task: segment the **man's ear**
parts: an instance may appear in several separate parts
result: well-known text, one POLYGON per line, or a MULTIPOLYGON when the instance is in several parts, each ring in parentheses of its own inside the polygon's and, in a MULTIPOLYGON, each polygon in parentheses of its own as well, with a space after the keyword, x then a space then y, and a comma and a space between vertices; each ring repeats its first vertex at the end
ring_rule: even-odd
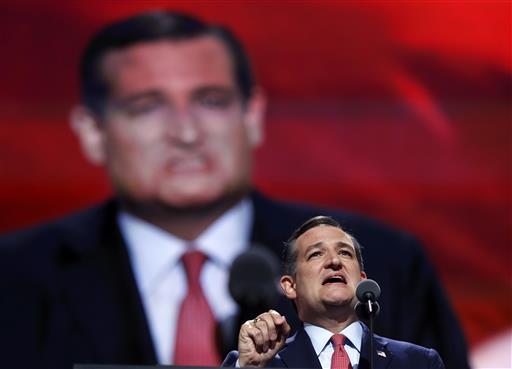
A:
POLYGON ((264 139, 264 122, 266 110, 267 100, 263 90, 260 87, 256 86, 252 95, 246 103, 244 120, 250 144, 254 148, 260 145, 264 139))
POLYGON ((287 298, 291 300, 295 300, 297 296, 296 293, 296 285, 292 276, 288 275, 284 275, 280 278, 280 282, 281 288, 284 294, 287 298))
POLYGON ((364 271, 361 271, 360 276, 361 276, 361 280, 367 279, 367 275, 366 274, 364 271))
POLYGON ((89 109, 80 105, 72 108, 70 115, 70 125, 72 130, 77 136, 80 142, 83 153, 90 162, 96 165, 102 165, 105 161, 105 132, 97 118, 89 109))

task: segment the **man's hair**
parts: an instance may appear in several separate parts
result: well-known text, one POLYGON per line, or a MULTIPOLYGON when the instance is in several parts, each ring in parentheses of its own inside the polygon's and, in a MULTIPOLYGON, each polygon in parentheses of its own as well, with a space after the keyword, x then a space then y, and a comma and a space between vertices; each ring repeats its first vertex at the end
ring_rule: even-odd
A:
POLYGON ((297 256, 296 240, 304 233, 313 228, 320 226, 328 226, 335 227, 341 230, 350 237, 355 249, 356 257, 360 267, 361 271, 364 271, 364 266, 362 257, 361 246, 355 238, 346 232, 336 220, 328 216, 316 216, 309 219, 293 232, 289 239, 285 242, 283 252, 283 275, 295 275, 296 272, 297 256))
POLYGON ((213 36, 225 45, 233 62, 233 75, 244 101, 250 97, 253 91, 253 78, 249 60, 240 42, 231 31, 221 26, 207 24, 199 19, 186 14, 168 11, 153 11, 142 13, 109 25, 95 34, 86 47, 81 59, 80 70, 80 88, 82 103, 95 113, 101 115, 109 92, 107 82, 101 68, 104 57, 108 52, 125 48, 139 43, 166 40, 176 41, 193 39, 204 36, 213 36))

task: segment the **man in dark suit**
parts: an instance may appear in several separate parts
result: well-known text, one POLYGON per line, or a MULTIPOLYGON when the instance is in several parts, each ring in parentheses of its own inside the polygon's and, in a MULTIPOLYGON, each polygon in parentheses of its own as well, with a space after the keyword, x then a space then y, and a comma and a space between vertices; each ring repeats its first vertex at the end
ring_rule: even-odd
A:
POLYGON ((328 369, 369 368, 370 356, 373 356, 373 368, 403 369, 418 368, 445 368, 437 351, 408 343, 371 335, 367 327, 358 320, 356 314, 356 287, 361 280, 366 279, 360 247, 356 239, 344 231, 334 219, 326 216, 318 216, 308 220, 294 232, 288 241, 284 255, 284 274, 280 280, 281 287, 286 297, 293 301, 303 325, 293 337, 286 340, 291 328, 285 317, 274 310, 261 314, 253 320, 245 321, 240 330, 238 345, 238 352, 231 352, 222 365, 227 366, 235 366, 317 368, 328 369), (370 340, 373 340, 373 352, 370 352, 370 340))
MULTIPOLYGON (((45 225, 1 237, 0 242, 0 355, 7 366, 69 367, 76 362, 140 364, 215 364, 221 358, 215 350, 217 331, 214 321, 224 321, 240 312, 228 292, 227 280, 232 260, 254 243, 262 244, 277 254, 281 252, 282 243, 299 222, 323 211, 308 207, 274 202, 253 190, 250 183, 252 151, 262 141, 265 100, 260 88, 254 85, 247 58, 239 42, 225 28, 213 27, 186 15, 167 12, 151 12, 112 24, 95 35, 86 48, 81 65, 81 103, 71 113, 72 126, 89 161, 107 168, 116 197, 104 204, 45 225), (186 352, 209 351, 209 361, 193 361, 186 352), (198 345, 193 324, 198 324, 207 340, 198 345), (200 265, 190 266, 188 256, 199 256, 200 265), (200 318, 189 313, 203 308, 200 318)), ((389 336, 436 347, 455 368, 467 367, 466 350, 463 336, 455 316, 421 247, 413 238, 360 216, 340 211, 330 213, 361 241, 366 248, 368 269, 381 285, 383 310, 375 330, 389 336)))

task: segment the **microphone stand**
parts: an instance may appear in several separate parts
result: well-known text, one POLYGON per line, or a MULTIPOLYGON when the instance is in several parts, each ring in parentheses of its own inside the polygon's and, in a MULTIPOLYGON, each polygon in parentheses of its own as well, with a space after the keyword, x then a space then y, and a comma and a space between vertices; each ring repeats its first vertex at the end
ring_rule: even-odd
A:
POLYGON ((369 324, 370 336, 369 355, 370 365, 370 369, 374 369, 374 345, 373 334, 374 336, 373 327, 374 319, 378 314, 380 310, 380 306, 377 301, 372 301, 369 298, 366 303, 358 303, 356 307, 356 312, 360 319, 368 320, 369 324))
POLYGON ((374 362, 373 358, 374 350, 373 345, 374 347, 373 332, 373 323, 376 312, 377 309, 372 309, 373 305, 371 301, 369 299, 368 301, 368 307, 370 335, 370 369, 374 369, 374 362))

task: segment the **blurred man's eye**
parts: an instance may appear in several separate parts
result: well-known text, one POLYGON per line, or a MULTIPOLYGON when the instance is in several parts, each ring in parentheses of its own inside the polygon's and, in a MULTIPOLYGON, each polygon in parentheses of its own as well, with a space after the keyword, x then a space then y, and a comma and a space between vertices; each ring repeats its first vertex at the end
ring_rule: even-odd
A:
POLYGON ((217 93, 209 93, 198 96, 196 100, 199 105, 206 108, 219 109, 227 108, 231 106, 235 98, 234 94, 228 93, 219 92, 217 93))
POLYGON ((124 112, 131 116, 138 116, 147 114, 152 113, 159 110, 159 109, 163 108, 164 104, 159 101, 152 101, 150 102, 139 103, 133 104, 128 104, 123 107, 124 112))

